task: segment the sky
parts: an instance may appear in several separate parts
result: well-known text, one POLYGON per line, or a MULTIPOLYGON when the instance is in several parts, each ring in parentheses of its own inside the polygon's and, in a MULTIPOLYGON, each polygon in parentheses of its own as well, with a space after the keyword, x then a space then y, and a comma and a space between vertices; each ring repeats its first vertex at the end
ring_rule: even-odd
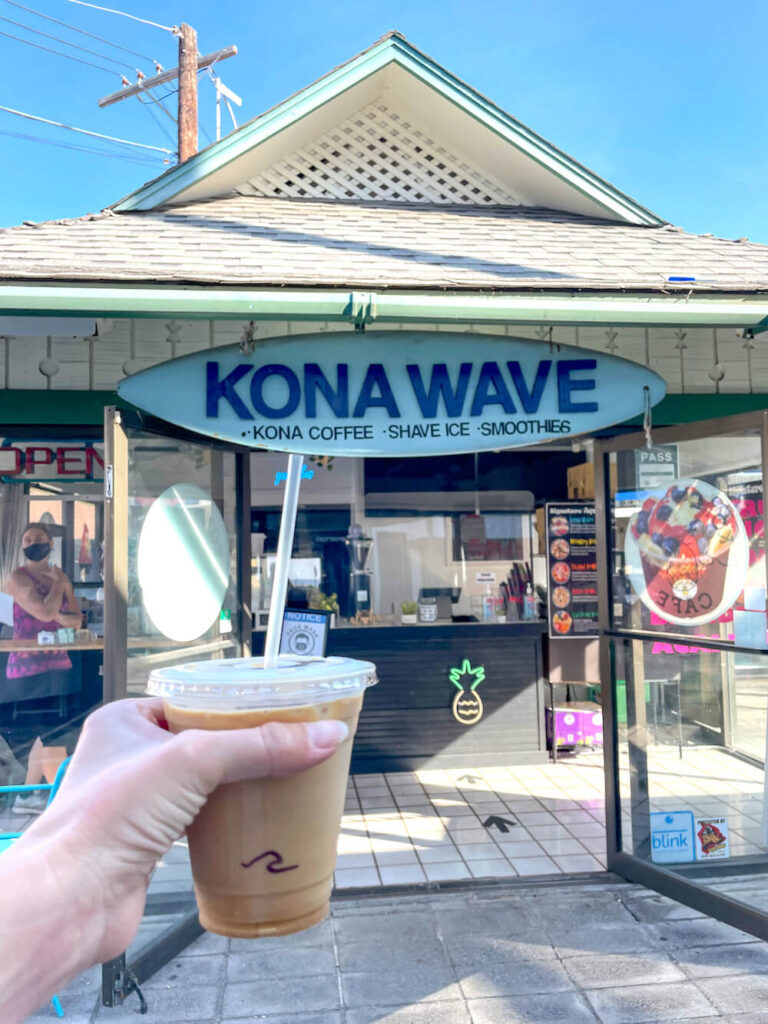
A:
MULTIPOLYGON (((202 54, 235 44, 239 55, 216 66, 223 83, 244 99, 238 123, 256 116, 396 28, 423 51, 561 149, 670 222, 693 232, 768 243, 767 133, 768 63, 760 58, 760 46, 768 31, 768 5, 762 0, 683 2, 679 0, 514 0, 298 0, 272 4, 234 0, 92 0, 169 27, 185 21, 196 29, 202 54)), ((135 81, 135 67, 153 75, 152 58, 171 68, 177 64, 177 40, 170 31, 63 0, 0 0, 0 105, 59 122, 156 147, 175 149, 175 125, 164 111, 131 98, 101 109, 97 99, 121 88, 120 73, 135 81), (42 19, 37 11, 142 54, 141 59, 42 19), (16 36, 100 65, 95 69, 7 37, 16 36), (16 22, 96 51, 96 55, 76 50, 11 23, 16 22)), ((0 225, 78 216, 104 208, 163 171, 163 154, 104 142, 0 112, 0 225), (104 151, 90 154, 64 146, 79 146, 104 151), (18 135, 45 138, 45 144, 18 135)), ((200 81, 200 146, 207 144, 215 134, 214 87, 205 74, 200 81)), ((173 114, 176 100, 172 85, 157 91, 173 114)))

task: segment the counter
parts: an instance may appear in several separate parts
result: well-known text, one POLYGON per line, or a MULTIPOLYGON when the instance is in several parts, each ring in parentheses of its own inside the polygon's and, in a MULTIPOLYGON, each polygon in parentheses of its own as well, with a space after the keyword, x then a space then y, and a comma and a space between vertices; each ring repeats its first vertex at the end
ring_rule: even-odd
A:
MULTIPOLYGON (((376 664, 380 683, 368 691, 353 747, 352 772, 408 771, 423 767, 452 768, 543 762, 547 760, 544 713, 542 640, 547 626, 543 620, 529 623, 502 624, 454 623, 380 627, 370 626, 331 629, 326 653, 370 660, 376 664), (453 707, 459 689, 450 679, 452 668, 467 687, 472 677, 461 679, 461 669, 467 661, 471 670, 484 669, 484 677, 474 690, 482 702, 482 716, 473 724, 463 724, 455 717, 453 707)), ((253 633, 253 654, 263 652, 264 632, 253 633)))

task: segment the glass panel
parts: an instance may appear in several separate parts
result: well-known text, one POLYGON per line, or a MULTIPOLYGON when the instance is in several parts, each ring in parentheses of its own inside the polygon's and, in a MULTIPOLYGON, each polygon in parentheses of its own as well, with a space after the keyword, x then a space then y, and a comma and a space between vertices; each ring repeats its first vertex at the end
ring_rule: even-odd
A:
POLYGON ((653 641, 628 640, 616 643, 615 697, 617 706, 621 849, 641 859, 692 876, 703 885, 716 885, 720 891, 738 893, 739 868, 768 872, 768 807, 765 794, 766 695, 768 691, 768 656, 755 654, 749 658, 748 671, 741 657, 732 651, 680 644, 670 653, 657 651, 653 641))
MULTIPOLYGON (((128 693, 143 696, 148 676, 154 668, 178 662, 238 656, 239 651, 237 629, 235 454, 171 437, 159 436, 128 428, 126 432, 128 440, 128 601, 127 605, 128 693)), ((151 879, 142 927, 128 954, 129 962, 165 930, 179 924, 194 906, 191 872, 186 837, 179 838, 158 864, 151 879)))
MULTIPOLYGON (((60 762, 72 752, 87 712, 102 701, 103 621, 103 446, 101 440, 50 436, 42 438, 0 438, 0 633, 0 748, 7 744, 13 757, 0 764, 0 784, 52 782, 60 762), (56 615, 48 614, 42 620, 29 600, 45 596, 50 590, 50 565, 61 569, 72 585, 71 596, 65 595, 56 615), (23 538, 28 523, 42 523, 44 532, 35 539, 51 547, 35 560, 25 554, 23 538)), ((0 833, 22 831, 32 823, 45 800, 38 793, 26 798, 0 796, 0 833)))
POLYGON ((457 562, 470 561, 530 561, 531 555, 532 516, 510 513, 491 514, 461 514, 453 516, 453 560, 457 562))
MULTIPOLYGON (((766 595, 762 468, 760 438, 754 431, 617 453, 618 487, 612 509, 614 541, 614 579, 613 626, 730 641, 741 647, 764 648, 766 644, 766 595)), ((669 643, 661 639, 653 654, 675 653, 669 643)))
POLYGON ((216 451, 204 445, 128 430, 129 458, 128 483, 128 691, 136 695, 143 694, 149 672, 157 666, 177 661, 232 656, 237 653, 236 619, 236 554, 234 457, 233 453, 216 451))

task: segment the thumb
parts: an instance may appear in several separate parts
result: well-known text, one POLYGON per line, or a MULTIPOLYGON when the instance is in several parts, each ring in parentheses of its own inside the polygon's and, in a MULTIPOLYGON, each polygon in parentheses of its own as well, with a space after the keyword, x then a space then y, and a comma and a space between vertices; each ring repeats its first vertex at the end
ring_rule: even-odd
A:
POLYGON ((206 796, 219 784, 269 776, 289 776, 309 769, 329 758, 349 736, 349 727, 343 722, 332 719, 306 723, 287 723, 271 722, 255 728, 231 730, 187 730, 177 735, 170 747, 178 743, 186 748, 187 764, 192 764, 202 783, 206 796))

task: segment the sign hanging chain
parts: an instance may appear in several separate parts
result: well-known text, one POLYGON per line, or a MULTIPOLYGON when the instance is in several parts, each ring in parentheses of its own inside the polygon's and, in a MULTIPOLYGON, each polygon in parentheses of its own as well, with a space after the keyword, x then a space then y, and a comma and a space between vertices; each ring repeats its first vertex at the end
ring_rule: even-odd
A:
POLYGON ((644 400, 643 428, 646 438, 646 447, 650 450, 653 446, 652 437, 652 419, 650 389, 646 384, 643 388, 644 400))

